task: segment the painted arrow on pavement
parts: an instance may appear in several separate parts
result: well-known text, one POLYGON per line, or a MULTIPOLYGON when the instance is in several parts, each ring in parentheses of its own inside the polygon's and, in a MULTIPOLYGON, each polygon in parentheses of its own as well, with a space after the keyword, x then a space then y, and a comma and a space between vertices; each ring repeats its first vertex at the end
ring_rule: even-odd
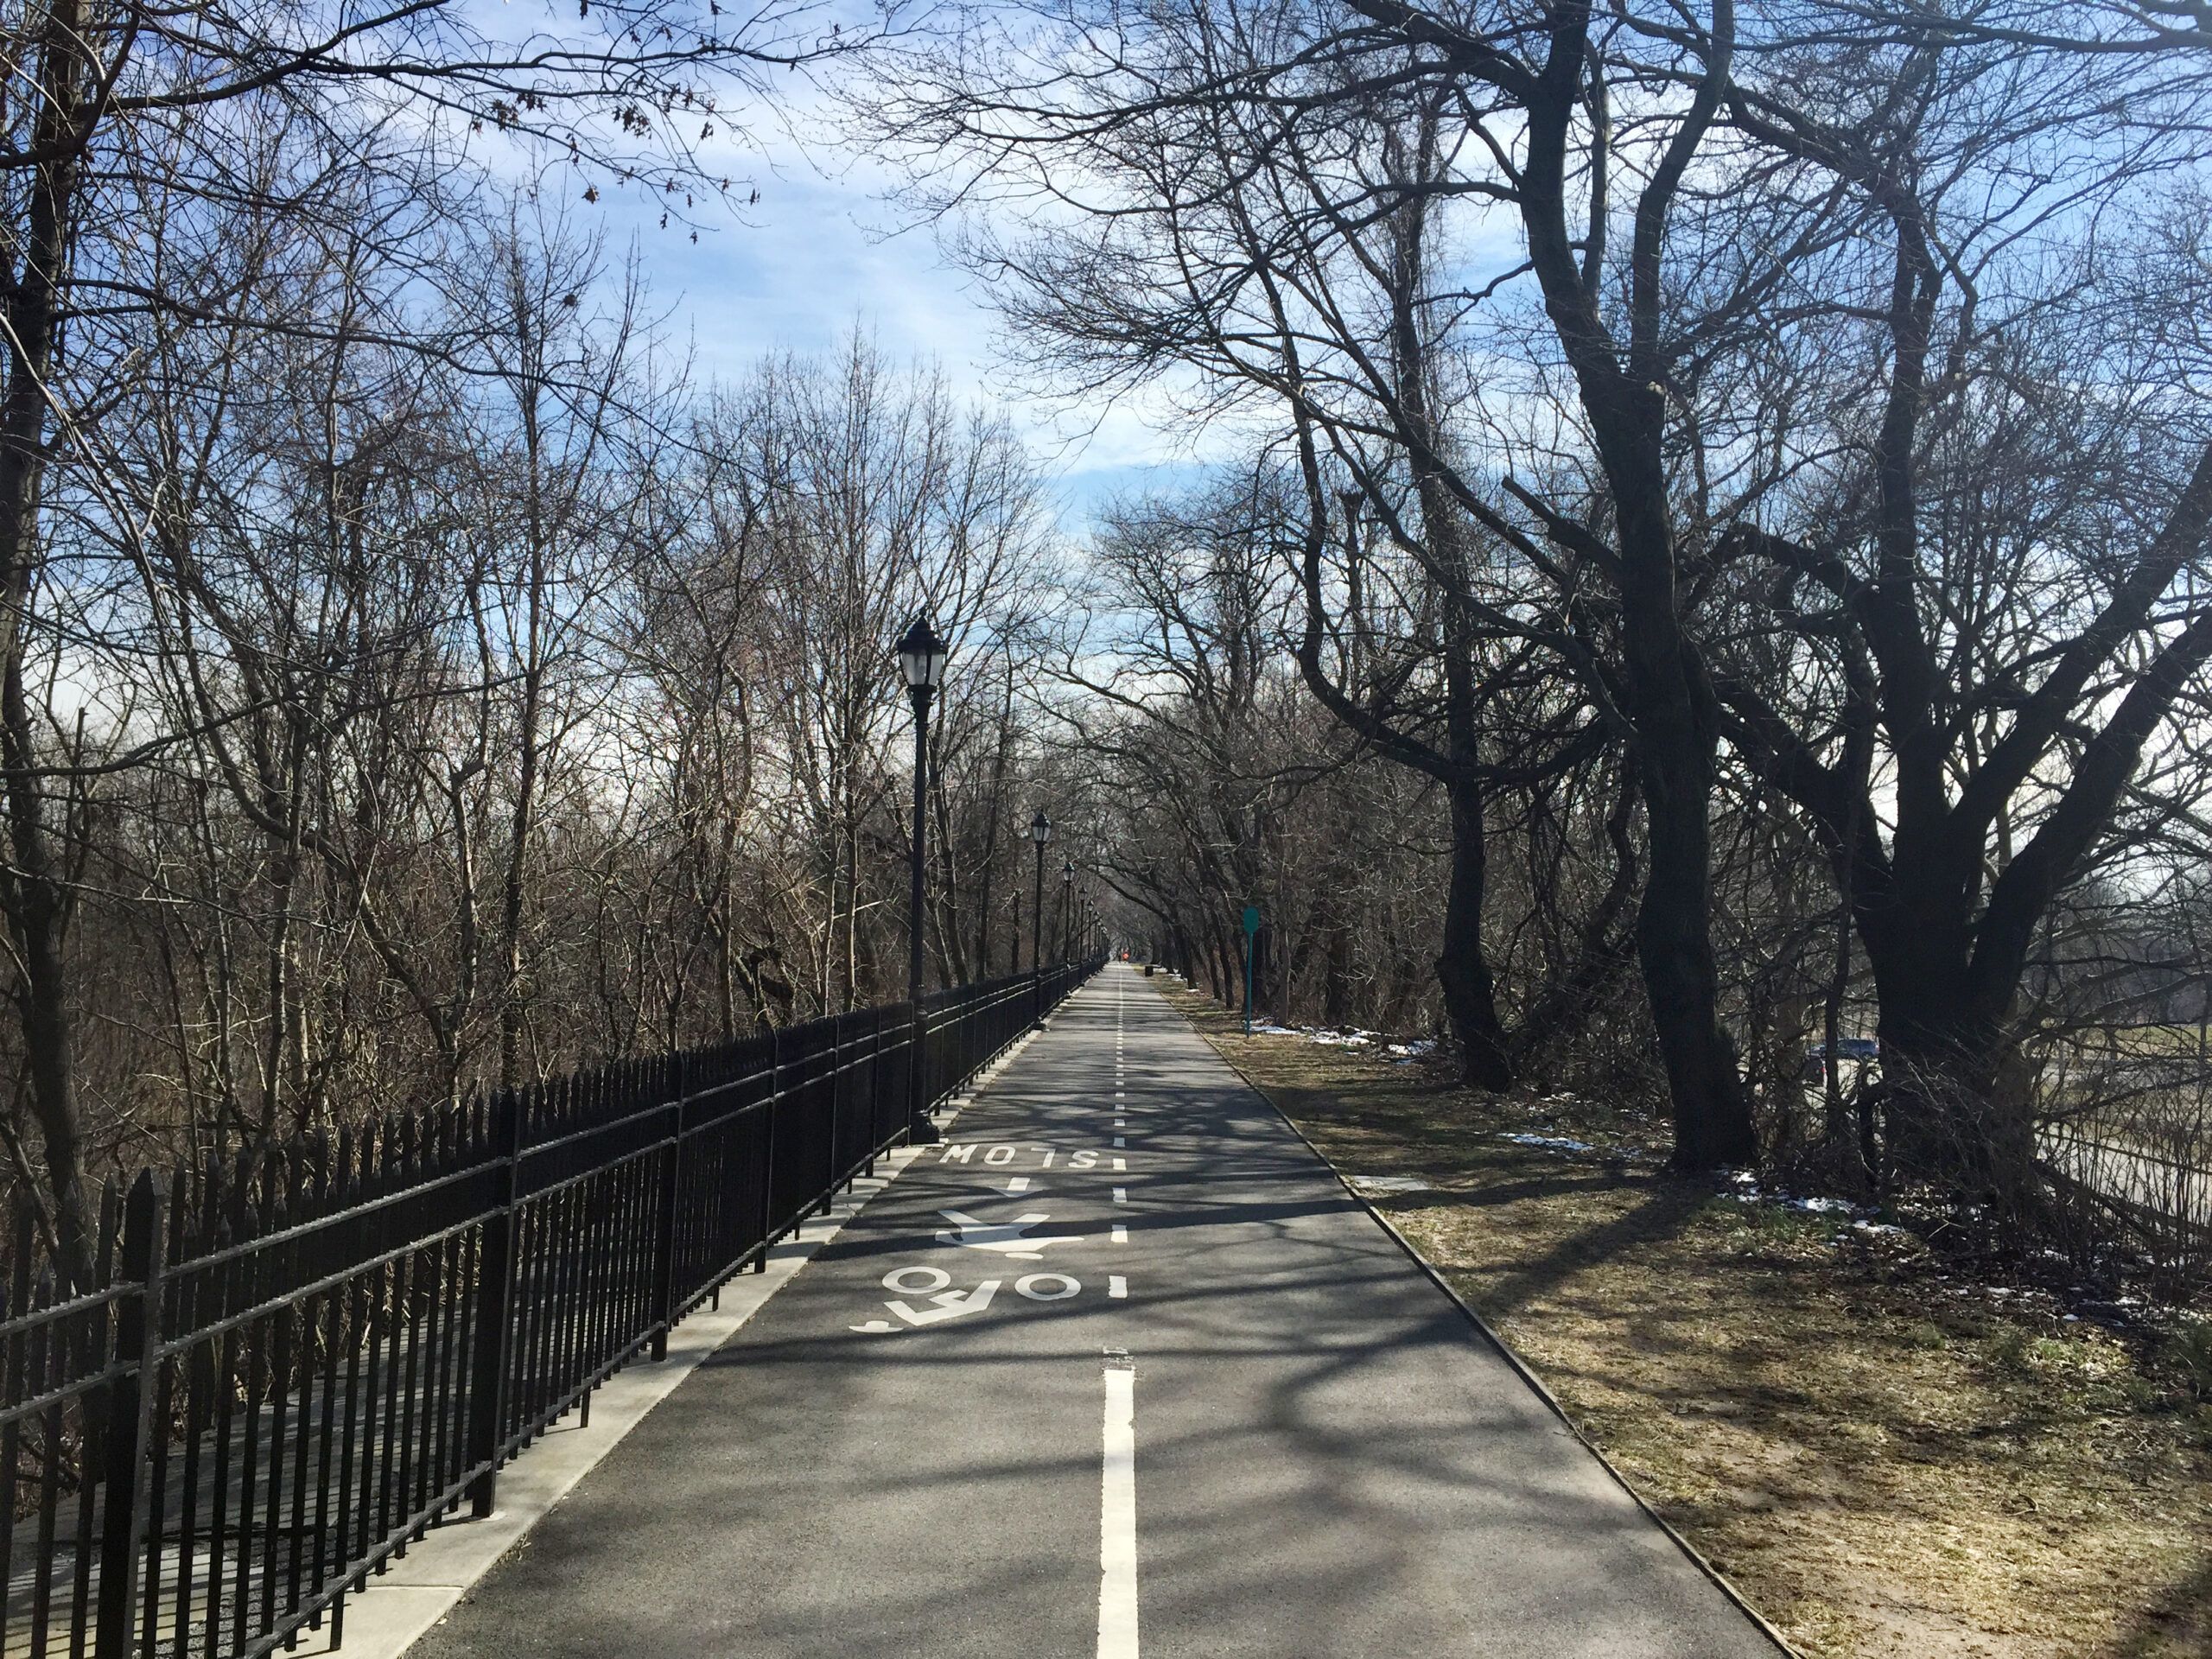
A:
POLYGON ((940 1244, 1000 1253, 1014 1259, 1039 1260, 1044 1249, 1058 1243, 1077 1242, 1077 1236, 1026 1236, 1026 1230, 1050 1220, 1047 1212, 1027 1212, 1010 1223, 987 1223, 953 1209, 939 1212, 954 1224, 956 1230, 937 1232, 934 1239, 940 1244))

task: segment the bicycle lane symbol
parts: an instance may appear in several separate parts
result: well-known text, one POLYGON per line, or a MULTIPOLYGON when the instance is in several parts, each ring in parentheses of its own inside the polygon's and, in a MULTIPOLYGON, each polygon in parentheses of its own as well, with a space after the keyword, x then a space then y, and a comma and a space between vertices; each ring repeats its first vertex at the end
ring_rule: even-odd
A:
MULTIPOLYGON (((892 1270, 880 1281, 884 1288, 898 1293, 899 1299, 884 1303, 900 1322, 877 1319, 849 1328, 866 1334, 894 1334, 981 1313, 989 1306, 1005 1281, 996 1279, 986 1280, 969 1291, 951 1289, 951 1275, 942 1268, 917 1264, 892 1270), (918 1307, 906 1298, 915 1298, 924 1305, 918 1307)), ((1014 1293, 1028 1300, 1047 1302, 1066 1300, 1081 1293, 1081 1282, 1068 1274, 1047 1272, 1024 1275, 1014 1282, 1014 1293)))

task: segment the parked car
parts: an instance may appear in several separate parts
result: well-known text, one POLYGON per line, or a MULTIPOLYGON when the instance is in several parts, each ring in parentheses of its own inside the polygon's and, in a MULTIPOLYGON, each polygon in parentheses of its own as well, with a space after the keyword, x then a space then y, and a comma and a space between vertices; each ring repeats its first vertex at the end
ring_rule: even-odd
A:
MULTIPOLYGON (((1878 1040, 1871 1037, 1842 1037, 1837 1041, 1837 1057, 1840 1063, 1859 1066, 1879 1061, 1878 1040)), ((1808 1084, 1819 1083, 1824 1076, 1827 1046, 1824 1042, 1811 1045, 1801 1074, 1802 1080, 1808 1084)))
MULTIPOLYGON (((1878 1059, 1878 1040, 1870 1037, 1845 1037, 1838 1039, 1837 1049, 1839 1059, 1856 1061, 1867 1061, 1878 1059)), ((1808 1052, 1810 1058, 1825 1060, 1827 1047, 1822 1043, 1814 1045, 1808 1052)))

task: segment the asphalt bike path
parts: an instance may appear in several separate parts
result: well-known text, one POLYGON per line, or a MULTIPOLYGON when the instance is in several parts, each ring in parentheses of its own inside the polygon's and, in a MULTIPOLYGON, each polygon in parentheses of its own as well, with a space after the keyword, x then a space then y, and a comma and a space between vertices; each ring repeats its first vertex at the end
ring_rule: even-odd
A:
POLYGON ((654 1411, 410 1652, 410 1659, 887 1656, 959 1659, 1483 1655, 1634 1659, 1772 1659, 1777 1648, 1676 1547, 1276 1114, 1132 970, 1117 963, 1084 988, 908 1170, 654 1411))

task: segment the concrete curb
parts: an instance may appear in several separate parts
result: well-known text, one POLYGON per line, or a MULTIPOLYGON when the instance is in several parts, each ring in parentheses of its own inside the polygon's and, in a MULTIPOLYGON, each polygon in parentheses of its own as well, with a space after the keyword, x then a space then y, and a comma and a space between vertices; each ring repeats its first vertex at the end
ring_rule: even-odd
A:
POLYGON ((1336 1178, 1345 1192, 1447 1298, 1639 1509, 1660 1528, 1682 1554, 1783 1653, 1795 1659, 1805 1658, 1751 1604, 1745 1595, 1637 1491, 1599 1446, 1591 1440, 1533 1368, 1481 1314, 1478 1313, 1376 1205, 1353 1187, 1335 1165, 1259 1084, 1232 1058, 1193 1026, 1192 1029, 1336 1178))
MULTIPOLYGON (((860 1179, 822 1216, 812 1218, 769 1250, 764 1273, 737 1273, 720 1287, 717 1306, 702 1306, 673 1328, 665 1361, 634 1360, 589 1396, 586 1411, 573 1410, 499 1473, 499 1507, 487 1518, 474 1520, 463 1510, 442 1520, 346 1601, 342 1643, 333 1648, 331 1623, 302 1633, 290 1653, 306 1659, 334 1653, 341 1659, 398 1659, 495 1566, 527 1541, 529 1532, 653 1409, 744 1325, 925 1148, 903 1146, 885 1155, 889 1173, 860 1179)), ((1033 1039, 1026 1032, 939 1111, 935 1121, 945 1127, 1033 1039)))

